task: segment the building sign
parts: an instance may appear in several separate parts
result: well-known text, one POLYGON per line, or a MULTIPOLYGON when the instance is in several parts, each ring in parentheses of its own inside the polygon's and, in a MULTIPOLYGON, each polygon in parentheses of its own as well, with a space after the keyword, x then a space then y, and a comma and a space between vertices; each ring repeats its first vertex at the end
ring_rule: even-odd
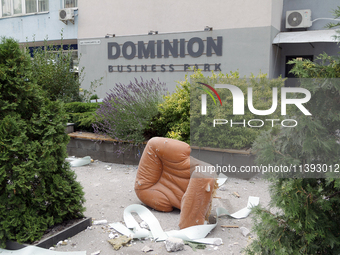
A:
MULTIPOLYGON (((215 39, 212 37, 208 37, 204 40, 198 37, 193 37, 187 41, 184 39, 173 39, 171 43, 170 40, 149 40, 148 42, 138 41, 137 44, 131 41, 127 41, 122 44, 118 44, 117 42, 108 42, 108 60, 116 60, 123 57, 126 60, 131 60, 136 59, 140 60, 147 59, 167 59, 171 57, 175 59, 182 58, 189 56, 193 58, 198 58, 204 55, 209 58, 214 55, 218 56, 222 56, 222 47, 223 41, 221 36, 219 36, 215 39)), ((133 63, 126 65, 108 65, 108 72, 161 72, 188 71, 191 66, 204 71, 221 71, 221 63, 204 63, 199 64, 195 63, 173 64, 140 64, 133 63)))
POLYGON ((101 43, 101 41, 99 40, 82 40, 84 41, 80 41, 79 44, 82 45, 96 45, 101 43))

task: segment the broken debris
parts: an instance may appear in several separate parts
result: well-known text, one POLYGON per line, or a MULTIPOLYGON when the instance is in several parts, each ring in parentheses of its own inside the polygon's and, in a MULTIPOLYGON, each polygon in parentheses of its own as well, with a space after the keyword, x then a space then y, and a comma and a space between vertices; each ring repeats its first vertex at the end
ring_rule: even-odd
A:
POLYGON ((222 239, 220 238, 216 238, 214 242, 213 243, 214 245, 219 246, 223 244, 222 239))
POLYGON ((113 239, 119 237, 118 234, 110 233, 109 236, 110 239, 113 239))
POLYGON ((152 248, 148 246, 144 246, 142 249, 142 252, 146 253, 154 250, 152 249, 154 248, 152 248))
POLYGON ((201 243, 186 241, 184 241, 185 246, 186 245, 189 245, 191 247, 193 251, 196 251, 196 249, 205 249, 206 247, 206 245, 201 243))
POLYGON ((131 237, 124 236, 120 236, 120 237, 113 239, 108 240, 108 242, 112 245, 115 250, 119 250, 122 247, 127 245, 132 239, 131 237))
POLYGON ((85 157, 77 159, 74 160, 70 162, 71 167, 78 167, 90 164, 91 162, 91 157, 89 156, 85 156, 85 157))
POLYGON ((140 224, 140 227, 146 229, 150 230, 148 224, 144 221, 143 220, 140 224))
POLYGON ((184 241, 182 239, 173 237, 168 237, 165 242, 166 249, 169 253, 170 252, 180 251, 184 249, 184 241))
POLYGON ((240 229, 243 236, 246 237, 250 235, 250 230, 244 227, 241 227, 240 229))
POLYGON ((226 191, 227 189, 225 185, 222 186, 218 188, 220 189, 218 190, 222 191, 226 191))
POLYGON ((93 220, 93 225, 100 225, 107 224, 107 220, 95 220, 94 222, 93 220))
POLYGON ((57 246, 61 245, 64 246, 68 244, 68 240, 67 239, 63 241, 59 241, 57 244, 57 246))
POLYGON ((237 192, 233 192, 233 196, 234 195, 239 198, 240 196, 237 192))
POLYGON ((239 226, 235 225, 221 225, 222 228, 239 228, 239 226))

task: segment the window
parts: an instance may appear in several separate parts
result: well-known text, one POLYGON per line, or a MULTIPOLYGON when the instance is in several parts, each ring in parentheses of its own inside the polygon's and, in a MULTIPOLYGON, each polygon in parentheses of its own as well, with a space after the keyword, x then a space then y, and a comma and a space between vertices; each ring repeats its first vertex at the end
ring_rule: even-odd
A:
POLYGON ((45 12, 49 10, 48 0, 38 0, 38 12, 45 12))
POLYGON ((36 0, 27 0, 25 1, 26 7, 26 13, 33 13, 37 12, 37 7, 36 0))
POLYGON ((48 0, 1 0, 0 13, 0 17, 7 17, 16 15, 20 15, 34 13, 45 12, 49 11, 48 0))
POLYGON ((78 0, 64 0, 64 8, 73 8, 78 6, 77 3, 78 5, 78 0))
POLYGON ((2 15, 3 17, 10 16, 11 16, 11 0, 2 0, 2 15))
POLYGON ((51 47, 53 48, 48 47, 48 49, 44 47, 46 46, 34 47, 29 47, 29 51, 31 58, 34 58, 34 51, 39 48, 41 48, 46 51, 46 55, 50 58, 54 58, 56 59, 51 61, 55 62, 53 61, 58 61, 59 58, 60 60, 60 53, 67 55, 67 54, 71 54, 71 59, 70 68, 74 73, 78 73, 79 71, 78 47, 78 45, 76 44, 71 44, 69 45, 65 44, 63 45, 63 49, 64 50, 60 51, 61 45, 55 45, 51 47))
POLYGON ((13 0, 13 6, 14 8, 13 13, 16 14, 22 14, 22 1, 20 0, 13 0))

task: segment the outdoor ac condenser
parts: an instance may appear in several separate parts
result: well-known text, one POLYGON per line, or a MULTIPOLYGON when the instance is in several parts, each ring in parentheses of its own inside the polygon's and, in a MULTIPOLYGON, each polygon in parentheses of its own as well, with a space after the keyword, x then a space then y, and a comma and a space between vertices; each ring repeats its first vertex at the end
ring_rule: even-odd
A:
POLYGON ((74 19, 74 9, 68 8, 63 9, 59 10, 59 20, 64 21, 62 22, 72 21, 73 23, 74 19))
POLYGON ((304 10, 297 10, 287 11, 286 14, 286 28, 304 28, 311 27, 312 25, 311 15, 311 11, 310 9, 306 9, 304 10))

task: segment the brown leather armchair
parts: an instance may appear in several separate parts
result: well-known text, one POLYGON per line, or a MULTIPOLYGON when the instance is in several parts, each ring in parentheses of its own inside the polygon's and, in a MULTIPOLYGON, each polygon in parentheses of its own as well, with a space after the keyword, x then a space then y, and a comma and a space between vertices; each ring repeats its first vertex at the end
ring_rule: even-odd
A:
POLYGON ((212 199, 217 186, 215 173, 211 173, 195 171, 196 167, 200 165, 200 169, 206 169, 211 165, 190 156, 191 149, 187 143, 172 139, 159 137, 154 137, 148 141, 140 161, 135 182, 135 191, 139 199, 146 205, 159 211, 167 212, 172 211, 174 207, 181 210, 179 226, 181 229, 195 225, 199 225, 204 224, 204 221, 208 219, 210 212, 212 199))

